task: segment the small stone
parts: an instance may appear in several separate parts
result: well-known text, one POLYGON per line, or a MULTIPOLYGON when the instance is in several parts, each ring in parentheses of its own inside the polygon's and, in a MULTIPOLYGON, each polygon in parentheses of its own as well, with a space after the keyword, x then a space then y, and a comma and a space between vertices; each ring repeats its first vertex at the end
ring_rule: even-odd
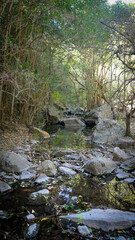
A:
POLYGON ((33 224, 28 227, 28 229, 26 235, 26 239, 34 238, 38 233, 39 227, 40 226, 36 223, 33 224))
POLYGON ((36 217, 32 214, 28 214, 26 217, 28 221, 34 220, 35 218, 36 217))
POLYGON ((89 234, 90 234, 90 232, 87 226, 78 226, 78 229, 79 233, 83 235, 84 236, 85 236, 89 234))
POLYGON ((75 171, 66 167, 61 167, 63 166, 59 167, 59 171, 65 175, 70 176, 71 175, 75 175, 77 173, 75 171))
POLYGON ((124 173, 120 173, 116 175, 117 178, 122 179, 129 177, 129 174, 127 173, 122 172, 124 173))
POLYGON ((50 177, 49 177, 44 174, 40 174, 40 176, 34 181, 39 184, 41 183, 48 182, 50 181, 50 177))
POLYGON ((121 236, 116 240, 127 240, 122 236, 121 236))
POLYGON ((7 219, 9 215, 6 211, 0 210, 0 219, 7 219))
POLYGON ((0 192, 3 193, 11 190, 11 187, 6 183, 2 181, 0 181, 0 192))
POLYGON ((21 181, 22 180, 31 179, 35 177, 35 174, 28 171, 23 171, 20 176, 21 181))
POLYGON ((130 174, 135 175, 135 171, 134 171, 130 174))
POLYGON ((127 178, 123 180, 125 181, 123 182, 128 183, 133 183, 135 180, 135 178, 127 178))

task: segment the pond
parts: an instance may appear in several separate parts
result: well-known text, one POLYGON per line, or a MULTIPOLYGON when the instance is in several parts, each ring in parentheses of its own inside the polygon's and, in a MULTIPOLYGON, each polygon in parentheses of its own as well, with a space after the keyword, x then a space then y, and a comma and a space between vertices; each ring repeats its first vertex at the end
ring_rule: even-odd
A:
MULTIPOLYGON (((63 148, 67 149, 69 148, 74 150, 79 149, 85 149, 90 148, 92 147, 91 140, 92 133, 93 129, 88 127, 89 128, 80 128, 82 129, 74 128, 67 128, 56 126, 52 126, 45 129, 52 137, 47 141, 46 145, 50 148, 63 148)), ((45 146, 45 143, 44 144, 45 146)))

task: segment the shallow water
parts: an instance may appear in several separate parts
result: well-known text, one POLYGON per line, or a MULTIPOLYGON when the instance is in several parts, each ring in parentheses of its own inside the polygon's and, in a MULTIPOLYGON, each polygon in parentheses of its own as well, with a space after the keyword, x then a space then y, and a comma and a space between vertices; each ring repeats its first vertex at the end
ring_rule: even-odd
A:
POLYGON ((69 128, 61 128, 57 126, 53 127, 49 127, 45 129, 46 131, 50 133, 52 137, 48 140, 47 139, 46 144, 44 141, 44 145, 48 146, 50 148, 70 148, 74 150, 79 149, 84 149, 91 148, 92 146, 91 141, 88 140, 91 138, 92 133, 92 129, 90 128, 74 129, 76 128, 67 129, 69 128))
MULTIPOLYGON (((8 219, 0 219, 0 239, 14 239, 23 240, 29 223, 26 219, 26 215, 29 213, 33 213, 37 219, 33 222, 37 222, 40 226, 38 235, 33 240, 49 240, 54 239, 61 240, 72 239, 81 240, 86 238, 79 235, 63 234, 64 226, 59 221, 57 215, 69 214, 69 212, 76 213, 89 210, 93 208, 110 208, 128 211, 135 211, 134 207, 135 205, 135 189, 133 184, 127 184, 120 181, 113 174, 107 177, 89 177, 86 175, 81 173, 70 178, 64 177, 56 178, 50 183, 45 183, 41 186, 35 186, 31 181, 30 187, 16 184, 13 191, 0 197, 0 210, 4 210, 9 213, 8 219), (50 192, 49 197, 39 199, 33 203, 30 199, 30 194, 46 187, 50 192)), ((86 138, 90 138, 91 134, 91 129, 72 130, 62 129, 58 128, 57 131, 53 129, 50 130, 53 135, 55 131, 55 137, 52 136, 49 140, 43 142, 42 145, 48 149, 61 148, 81 149, 80 150, 93 148, 90 142, 85 140, 86 138)), ((98 230, 92 230, 97 238, 90 237, 90 239, 97 239, 101 240, 110 239, 117 239, 120 233, 114 233, 113 238, 98 230)), ((70 224, 66 223, 65 227, 74 228, 74 224, 70 224)), ((134 237, 133 236, 132 230, 129 229, 128 236, 134 237)))

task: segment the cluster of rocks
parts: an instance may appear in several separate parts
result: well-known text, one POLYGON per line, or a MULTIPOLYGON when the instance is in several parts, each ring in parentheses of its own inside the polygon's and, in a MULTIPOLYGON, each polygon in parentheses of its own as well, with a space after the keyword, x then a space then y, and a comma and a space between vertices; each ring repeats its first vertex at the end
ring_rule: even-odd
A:
MULTIPOLYGON (((18 153, 4 151, 0 153, 0 168, 2 171, 0 174, 1 181, 0 182, 0 193, 4 194, 14 189, 10 186, 9 182, 13 182, 20 181, 22 186, 26 183, 31 185, 31 181, 36 185, 41 185, 40 190, 34 191, 30 195, 30 199, 33 201, 40 196, 49 196, 50 192, 47 187, 43 187, 43 183, 52 181, 62 176, 72 177, 79 173, 84 174, 89 174, 89 176, 100 176, 112 173, 112 172, 116 175, 117 179, 123 180, 126 183, 133 183, 135 180, 135 154, 133 150, 135 146, 135 141, 131 138, 122 138, 115 142, 116 146, 113 148, 106 147, 106 149, 102 148, 97 150, 93 149, 89 151, 82 152, 69 150, 64 150, 54 151, 50 156, 50 160, 42 160, 40 164, 33 164, 27 155, 18 153)), ((62 220, 64 218, 69 219, 76 222, 82 223, 90 227, 93 227, 98 229, 100 228, 105 231, 128 228, 135 224, 135 213, 108 209, 94 209, 84 213, 79 214, 79 219, 78 214, 74 214, 65 216, 61 216, 62 220)), ((35 221, 34 223, 30 224, 27 230, 26 235, 26 239, 36 236, 39 226, 35 221)), ((28 214, 28 219, 35 218, 32 214, 28 214)), ((82 229, 80 225, 79 231, 82 232, 86 230, 82 229)), ((1 209, 1 216, 4 216, 4 214, 1 209)), ((27 148, 26 151, 27 154, 27 148)))

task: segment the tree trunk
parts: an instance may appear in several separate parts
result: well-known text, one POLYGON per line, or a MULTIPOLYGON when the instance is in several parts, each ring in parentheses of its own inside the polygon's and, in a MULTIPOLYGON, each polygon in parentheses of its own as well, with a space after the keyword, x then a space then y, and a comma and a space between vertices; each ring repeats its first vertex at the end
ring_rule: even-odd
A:
POLYGON ((126 113, 126 136, 131 136, 130 125, 131 127, 131 113, 126 113))

